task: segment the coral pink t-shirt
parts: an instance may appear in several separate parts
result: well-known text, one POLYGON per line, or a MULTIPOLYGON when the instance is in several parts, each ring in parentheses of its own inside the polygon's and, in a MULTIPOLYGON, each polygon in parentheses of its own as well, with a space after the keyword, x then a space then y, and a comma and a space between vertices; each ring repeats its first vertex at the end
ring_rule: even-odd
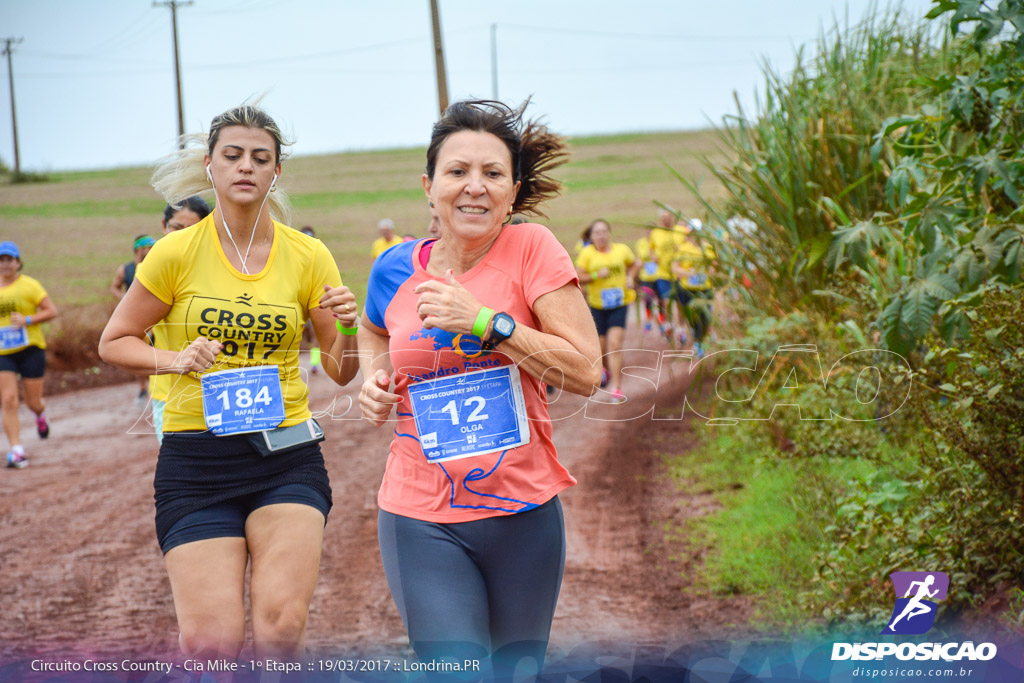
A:
MULTIPOLYGON (((424 240, 394 246, 378 258, 371 271, 365 312, 372 323, 388 331, 390 358, 395 371, 395 392, 403 398, 397 409, 397 425, 378 499, 381 510, 431 522, 455 523, 517 513, 539 506, 577 482, 557 460, 542 382, 515 367, 501 351, 481 352, 479 337, 423 328, 416 310, 416 286, 428 280, 440 280, 425 272, 421 250, 433 242, 424 240), (500 371, 506 365, 519 378, 529 430, 529 441, 516 447, 461 458, 433 461, 427 456, 438 451, 429 447, 431 435, 420 438, 411 408, 410 385, 422 389, 434 380, 480 371, 500 371)), ((512 316, 517 326, 541 327, 531 307, 538 298, 578 280, 570 256, 547 228, 536 224, 506 225, 482 261, 456 279, 485 306, 512 316)), ((434 416, 449 410, 453 424, 468 429, 472 427, 473 405, 463 406, 461 422, 454 407, 443 406, 446 394, 435 392, 434 416)), ((486 415, 495 410, 494 404, 481 405, 477 413, 486 415)))

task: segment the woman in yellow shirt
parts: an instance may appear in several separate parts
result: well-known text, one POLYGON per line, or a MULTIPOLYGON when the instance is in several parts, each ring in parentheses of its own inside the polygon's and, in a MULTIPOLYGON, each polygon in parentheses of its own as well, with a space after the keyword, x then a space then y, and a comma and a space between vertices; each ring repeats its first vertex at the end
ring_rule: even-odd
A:
POLYGON ((342 283, 335 261, 323 243, 285 225, 289 207, 280 192, 274 194, 281 171, 283 136, 273 119, 255 106, 242 105, 213 118, 209 135, 196 137, 202 147, 187 145, 157 169, 152 182, 172 205, 212 186, 217 201, 215 211, 194 226, 166 235, 153 247, 103 333, 99 351, 105 361, 135 373, 172 375, 164 415, 164 433, 154 481, 158 540, 164 553, 178 619, 180 646, 186 654, 236 659, 245 640, 244 584, 248 564, 255 658, 295 659, 303 654, 306 620, 318 572, 324 525, 331 505, 331 492, 319 443, 324 435, 311 417, 299 365, 299 345, 305 320, 310 317, 322 350, 323 369, 336 383, 345 384, 358 372, 354 351, 357 314, 354 295, 342 283), (160 322, 165 327, 168 350, 150 347, 144 340, 147 330, 160 322))
POLYGON ((621 390, 622 348, 627 315, 628 304, 635 300, 634 278, 641 265, 628 245, 621 243, 612 243, 610 225, 602 219, 597 219, 589 228, 592 244, 581 249, 576 261, 576 267, 581 283, 586 285, 587 299, 600 339, 602 354, 608 373, 608 386, 613 403, 625 402, 626 398, 621 390))
POLYGON ((0 244, 0 397, 2 401, 3 425, 10 444, 6 459, 7 466, 21 469, 29 464, 20 437, 18 378, 22 380, 27 405, 36 415, 36 426, 39 437, 45 439, 49 434, 49 426, 44 413, 43 386, 46 361, 45 341, 39 324, 57 317, 57 310, 40 283, 33 278, 19 273, 22 267, 19 250, 15 242, 5 241, 0 244))
POLYGON ((702 223, 695 219, 689 222, 690 230, 679 246, 672 263, 672 270, 675 277, 675 295, 694 332, 694 351, 698 359, 704 356, 703 344, 711 323, 711 311, 713 295, 710 273, 712 264, 716 258, 716 254, 712 246, 701 239, 700 234, 702 223))

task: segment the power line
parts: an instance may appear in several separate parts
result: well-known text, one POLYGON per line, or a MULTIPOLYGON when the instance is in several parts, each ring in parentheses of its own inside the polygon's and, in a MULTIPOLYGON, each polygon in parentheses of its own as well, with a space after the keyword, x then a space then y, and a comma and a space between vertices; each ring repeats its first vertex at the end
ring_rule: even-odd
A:
POLYGON ((262 60, 248 60, 244 62, 235 62, 216 64, 207 64, 187 65, 189 69, 220 69, 247 68, 252 66, 279 65, 369 51, 415 43, 421 43, 428 39, 422 36, 410 38, 386 42, 363 45, 316 53, 310 53, 288 57, 270 58, 262 60))
MULTIPOLYGON (((124 58, 115 58, 93 57, 82 55, 61 54, 42 52, 31 50, 23 50, 22 53, 27 56, 44 59, 81 62, 83 61, 105 63, 122 65, 126 62, 124 58)), ((133 65, 144 64, 157 66, 157 62, 144 62, 136 60, 132 60, 133 65)))
MULTIPOLYGON (((93 56, 111 42, 119 42, 118 47, 112 50, 104 49, 105 53, 115 53, 140 41, 147 38, 160 28, 162 22, 151 15, 142 17, 150 19, 148 25, 137 27, 140 21, 135 21, 110 37, 79 53, 58 53, 30 50, 22 51, 26 55, 44 59, 61 60, 107 62, 112 63, 123 64, 124 60, 110 57, 93 56)), ((134 60, 135 65, 141 63, 134 60)))
POLYGON ((629 39, 680 42, 748 42, 781 41, 789 42, 793 39, 789 36, 769 35, 720 35, 698 34, 652 34, 617 32, 526 25, 502 23, 502 27, 536 32, 587 36, 625 38, 629 39))
POLYGON ((147 69, 108 71, 78 72, 22 72, 20 78, 39 79, 58 78, 62 79, 71 78, 76 78, 98 77, 107 78, 125 76, 136 76, 161 74, 165 73, 165 68, 151 68, 147 69))
POLYGON ((146 10, 134 20, 119 31, 116 32, 106 39, 85 50, 83 54, 89 54, 97 52, 101 48, 105 48, 108 44, 116 42, 124 42, 124 38, 132 31, 148 19, 152 21, 153 17, 146 10))
POLYGON ((14 170, 15 177, 20 175, 20 159, 17 128, 14 85, 12 61, 13 50, 12 45, 23 43, 23 38, 13 38, 9 37, 2 40, 5 44, 1 56, 7 56, 10 93, 11 109, 11 114, 13 138, 14 170))

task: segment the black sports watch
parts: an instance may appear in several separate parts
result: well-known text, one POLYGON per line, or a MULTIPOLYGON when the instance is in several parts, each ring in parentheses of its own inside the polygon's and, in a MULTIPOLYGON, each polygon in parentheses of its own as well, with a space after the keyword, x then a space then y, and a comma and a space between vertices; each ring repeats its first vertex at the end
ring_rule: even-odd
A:
POLYGON ((504 312, 497 312, 492 319, 492 332, 489 338, 483 343, 483 347, 487 349, 494 349, 502 342, 509 338, 513 334, 516 324, 513 318, 504 312))

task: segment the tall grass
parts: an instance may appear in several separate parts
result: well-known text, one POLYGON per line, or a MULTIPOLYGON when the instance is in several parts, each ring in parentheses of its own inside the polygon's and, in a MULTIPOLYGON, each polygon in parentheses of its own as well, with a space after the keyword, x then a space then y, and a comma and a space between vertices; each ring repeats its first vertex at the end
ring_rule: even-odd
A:
MULTIPOLYGON (((710 171, 723 185, 728 198, 723 202, 704 202, 705 209, 724 229, 731 247, 723 251, 723 259, 735 275, 746 274, 756 282, 757 305, 773 316, 797 307, 831 308, 833 300, 814 295, 831 279, 825 261, 836 224, 848 225, 869 218, 885 205, 886 170, 871 163, 872 138, 885 119, 908 110, 919 88, 913 84, 918 72, 940 69, 944 56, 938 45, 938 31, 921 22, 910 22, 900 10, 873 11, 860 23, 842 32, 837 24, 830 39, 823 35, 815 47, 800 49, 794 71, 783 75, 766 63, 764 93, 757 100, 754 113, 739 109, 717 129, 718 141, 727 158, 736 160, 725 165, 707 164, 710 171), (744 228, 728 218, 742 216, 756 223, 756 229, 744 228)), ((681 178, 696 193, 697 187, 681 178)))

